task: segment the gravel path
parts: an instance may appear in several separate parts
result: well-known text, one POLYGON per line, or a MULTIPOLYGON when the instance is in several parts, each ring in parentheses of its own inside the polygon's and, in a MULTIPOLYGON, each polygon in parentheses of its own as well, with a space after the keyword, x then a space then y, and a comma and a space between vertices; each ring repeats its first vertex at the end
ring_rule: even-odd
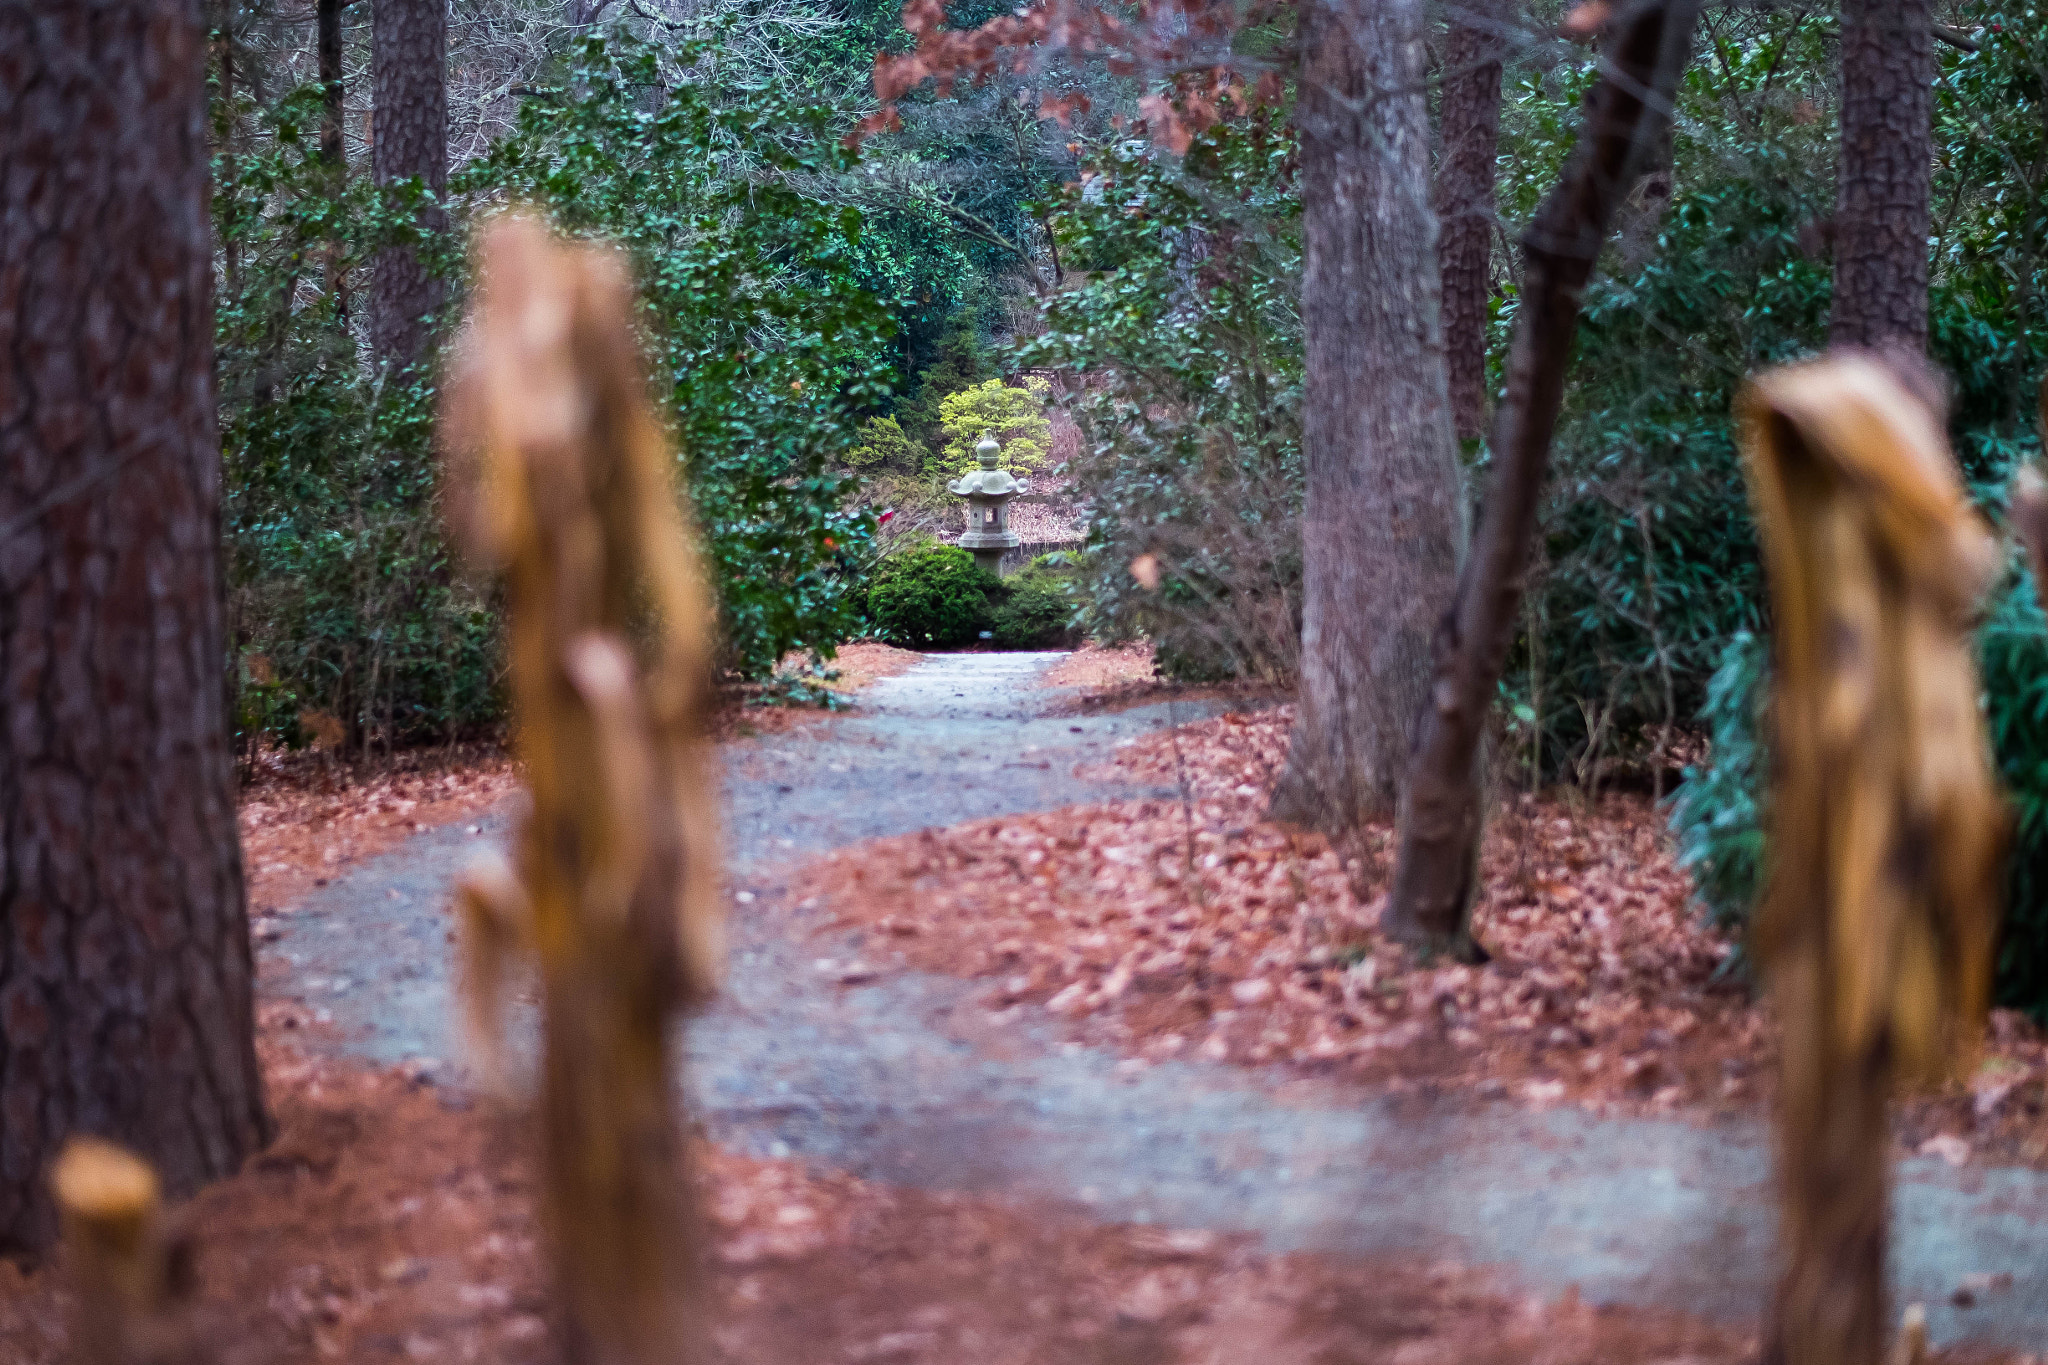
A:
MULTIPOLYGON (((688 1034, 694 1107, 719 1142, 765 1155, 792 1155, 891 1182, 1077 1202, 1110 1219, 1261 1232, 1272 1249, 1391 1252, 1501 1266, 1528 1291, 1555 1295, 1574 1285, 1592 1302, 1652 1303, 1732 1321, 1755 1320, 1772 1275, 1767 1142, 1755 1125, 1596 1118, 1577 1111, 1393 1097, 1196 1061, 1131 1069, 1110 1055, 1060 1042, 1042 1013, 990 1015, 975 984, 911 972, 844 987, 817 960, 846 960, 859 945, 815 934, 781 898, 779 870, 805 855, 847 843, 988 816, 1140 794, 1142 789, 1081 780, 1075 766, 1106 760, 1118 741, 1170 722, 1165 706, 1081 719, 1044 714, 1053 694, 1028 686, 1052 655, 943 655, 869 687, 860 709, 814 734, 748 741, 727 748, 729 860, 738 893, 727 997, 688 1034)), ((428 832, 313 893, 282 920, 284 935, 262 953, 267 992, 301 998, 332 1020, 347 1052, 382 1062, 449 1057, 446 885, 472 847, 498 830, 498 819, 428 832)), ((1964 1168, 1920 1158, 1903 1163, 1897 1199, 1895 1263, 1900 1299, 1925 1301, 1937 1344, 1967 1338, 2038 1350, 2048 1328, 2048 1178, 2028 1170, 1964 1168), (2015 1282, 1962 1310, 1949 1302, 1965 1275, 2004 1272, 2015 1282)))

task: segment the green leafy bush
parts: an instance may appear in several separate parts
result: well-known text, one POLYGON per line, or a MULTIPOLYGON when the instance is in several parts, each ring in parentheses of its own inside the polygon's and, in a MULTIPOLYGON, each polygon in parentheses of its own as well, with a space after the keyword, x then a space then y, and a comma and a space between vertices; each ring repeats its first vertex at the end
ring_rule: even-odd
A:
POLYGON ((1107 640, 1148 636, 1167 675, 1190 681, 1226 676, 1289 680, 1297 667, 1300 624, 1300 413, 1302 358, 1298 302, 1301 262, 1294 137, 1282 121, 1258 112, 1226 121, 1199 136, 1183 158, 1168 157, 1142 140, 1119 139, 1099 151, 1082 183, 1066 191, 1055 222, 1062 254, 1081 282, 1052 296, 1044 306, 1044 331, 1018 348, 1021 365, 1066 370, 1080 377, 1068 406, 1085 439, 1067 474, 1089 493, 1088 543, 1077 572, 1089 632, 1107 640), (1161 570, 1158 591, 1141 589, 1128 568, 1140 555, 1151 555, 1161 570))
POLYGON ((1078 641, 1075 621, 1078 606, 1071 575, 1047 563, 1042 556, 1021 571, 1000 581, 998 590, 991 594, 994 601, 990 627, 996 648, 1026 650, 1070 647, 1078 641))
POLYGON ((1768 653, 1762 640, 1741 631, 1728 642, 1710 683, 1700 717, 1710 733, 1710 748, 1705 763, 1687 768, 1672 803, 1672 823, 1680 864, 1692 877, 1695 893, 1713 922, 1726 928, 1746 924, 1763 879, 1764 830, 1761 798, 1766 789, 1769 768, 1758 711, 1767 697, 1768 653))
POLYGON ((302 88, 270 106, 215 98, 214 221, 225 260, 215 310, 228 620, 239 662, 232 712, 244 752, 261 741, 298 742, 300 710, 329 714, 351 749, 452 737, 491 724, 500 713, 496 621, 486 598, 454 574, 435 511, 432 384, 418 376, 387 376, 362 366, 339 292, 314 286, 361 270, 381 246, 406 241, 446 270, 453 242, 420 242, 413 215, 422 191, 416 183, 378 189, 361 177, 339 186, 307 136, 319 118, 319 91, 302 88))
POLYGON ((240 666, 233 708, 244 744, 294 738, 300 709, 332 714, 351 749, 446 738, 496 722, 502 710, 499 618, 490 592, 460 575, 439 529, 432 376, 386 375, 361 357, 348 308, 376 251, 409 243, 460 286, 462 245, 474 215, 510 200, 541 206, 562 227, 620 243, 636 270, 656 387, 674 431, 719 593, 728 667, 758 679, 793 649, 827 652, 859 625, 872 520, 851 504, 839 457, 854 441, 855 415, 886 397, 891 320, 856 278, 862 215, 818 196, 816 187, 853 166, 828 110, 720 77, 708 61, 684 78, 673 63, 704 58, 707 37, 658 49, 623 36, 574 44, 559 86, 526 97, 513 133, 450 180, 451 231, 423 238, 416 223, 421 186, 338 178, 313 145, 321 92, 306 87, 270 104, 215 91, 214 217, 221 255, 216 317, 230 625, 238 652, 262 660, 267 680, 240 666))
POLYGON ((2032 579, 2022 572, 2000 593, 1978 635, 1978 658, 1989 727, 2000 779, 2015 815, 2005 910, 1997 963, 1996 990, 2002 1003, 2025 1009, 2048 1021, 2048 630, 2032 579))
POLYGON ((1077 641, 1077 602, 1071 574, 1041 558, 1009 578, 995 578, 978 567, 968 552, 952 546, 928 542, 883 559, 874 572, 868 598, 869 617, 885 641, 907 648, 955 648, 988 640, 996 649, 1023 650, 1069 647, 1077 641))
MULTIPOLYGON (((1996 980, 1999 1001, 2048 1018, 2048 629, 2029 577, 2018 573, 1998 593, 1976 640, 1986 714, 2000 781, 2014 809, 2015 824, 1996 980)), ((1713 737, 1706 763, 1689 769, 1672 805, 1681 863, 1691 872, 1701 902, 1715 922, 1730 927, 1745 926, 1765 881, 1766 841, 1762 797, 1767 790, 1769 762, 1761 721, 1769 684, 1768 656, 1763 642, 1744 633, 1731 641, 1711 682, 1702 715, 1713 737)))
POLYGON ((951 546, 926 544, 886 558, 876 567, 868 594, 868 613, 885 641, 906 648, 948 648, 975 643, 983 631, 992 629, 993 606, 989 597, 999 582, 981 570, 968 552, 951 546))
POLYGON ((667 401, 718 589, 729 665, 747 678, 765 677, 792 650, 828 650, 858 627, 864 584, 845 567, 862 560, 874 523, 853 499, 854 483, 835 468, 855 440, 857 414, 887 398, 893 320, 861 282, 862 213, 818 196, 813 188, 855 169, 859 154, 842 146, 833 111, 774 85, 721 83, 715 48, 725 31, 714 28, 664 51, 622 36, 580 38, 566 82, 522 104, 514 133, 454 180, 456 192, 539 204, 563 228, 615 240, 632 255, 660 388, 667 401))
POLYGON ((995 438, 1000 448, 998 467, 1014 474, 1029 474, 1042 466, 1050 448, 1050 424, 1044 413, 1044 402, 1050 387, 1045 380, 1033 377, 1014 387, 998 379, 987 380, 944 397, 939 403, 940 421, 947 442, 937 459, 936 472, 954 478, 979 465, 975 447, 985 433, 995 438))
POLYGON ((847 464, 864 475, 883 473, 912 473, 921 469, 925 459, 925 450, 906 435, 894 416, 870 418, 860 429, 860 441, 846 456, 847 464))

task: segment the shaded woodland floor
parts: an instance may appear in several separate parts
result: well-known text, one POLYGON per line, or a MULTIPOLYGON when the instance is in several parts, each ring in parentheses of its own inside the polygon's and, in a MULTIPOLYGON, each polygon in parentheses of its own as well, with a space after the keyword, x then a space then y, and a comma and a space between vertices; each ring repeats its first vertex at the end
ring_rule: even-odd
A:
MULTIPOLYGON (((1375 897, 1358 898, 1327 845, 1258 818, 1286 741, 1287 713, 1267 707, 1119 739, 1092 780, 1166 795, 1009 815, 858 844, 776 873, 741 873, 742 952, 774 950, 798 965, 748 988, 871 997, 882 1019, 933 973, 966 978, 977 1048, 998 1059, 1021 1047, 1019 1029, 1123 1057, 1119 1077, 1190 1062, 1255 1078, 1296 1075, 1358 1098, 1405 1094, 1508 1111, 1557 1108, 1753 1124, 1769 1099, 1769 1018, 1722 969, 1730 945, 1698 925, 1652 809, 1628 797, 1586 811, 1562 800, 1514 803, 1495 824, 1479 931, 1497 956, 1486 970, 1421 966, 1374 940, 1375 897)), ((855 1177, 828 1160, 766 1157, 700 1140, 693 1158, 712 1233, 706 1255, 712 1360, 740 1362, 885 1361, 1431 1362, 1754 1360, 1754 1330, 1684 1302, 1605 1307, 1435 1254, 1275 1253, 1259 1236, 1127 1222, 1069 1199, 855 1177)), ((198 1331, 216 1361, 549 1360, 554 1351, 524 1125, 467 1094, 444 1067, 369 1065, 274 977, 259 1040, 281 1137, 241 1175, 201 1193, 183 1212, 200 1245, 198 1331)), ((294 907, 432 828, 488 829, 516 774, 499 754, 406 755, 359 779, 313 762, 274 772, 249 788, 243 819, 260 944, 290 945, 294 907)), ((2003 1017, 1991 1058, 1970 1084, 1904 1109, 1901 1147, 1967 1166, 2041 1161, 2042 1041, 2018 1021, 2003 1017)), ((0 1278, 0 1359, 63 1360, 67 1306, 60 1273, 0 1278)), ((1059 663, 1049 714, 1157 701, 1135 655, 1093 651, 1059 663)), ((731 759, 771 793, 840 722, 813 714, 780 719, 731 759)), ((1956 1293, 2010 1294, 1990 1264, 1956 1282, 1956 1293)), ((751 815, 750 846, 781 847, 777 825, 751 815)), ((1326 1217, 1368 1222, 1381 1214, 1367 1198, 1326 1217)), ((858 763, 862 740, 829 748, 832 764, 858 763)), ((911 661, 883 658, 867 676, 887 676, 911 661)), ((812 1126, 874 1120, 826 1111, 812 1126)), ((692 1033, 733 1039, 731 1019, 692 1033)), ((1951 1350, 1945 1360, 2019 1359, 1951 1350)))
MULTIPOLYGON (((1570 1295, 1549 1302, 1509 1294, 1484 1273, 1457 1266, 1260 1255, 1247 1238, 1090 1223, 1073 1211, 893 1188, 783 1162, 745 1159, 699 1144, 696 1177, 714 1234, 707 1255, 711 1360, 779 1365, 832 1361, 951 1361, 1144 1365, 1148 1362, 1465 1362, 1744 1361, 1755 1345, 1738 1334, 1663 1313, 1591 1308, 1570 1295)), ((241 1176, 203 1191, 182 1214, 198 1235, 200 1299, 193 1320, 209 1359, 228 1365, 280 1362, 417 1360, 539 1362, 554 1358, 530 1164, 518 1127, 487 1108, 387 1071, 313 1062, 272 1042, 264 1050, 281 1135, 241 1176)), ((0 1357, 25 1365, 64 1361, 68 1300, 58 1275, 0 1271, 0 1357)))
MULTIPOLYGON (((1490 823, 1474 929, 1495 959, 1483 968, 1423 963, 1376 935, 1394 839, 1391 827, 1375 829, 1347 867, 1324 838, 1263 820, 1270 790, 1286 757, 1291 707, 1227 714, 1143 737, 1118 750, 1114 776, 1181 789, 1185 799, 1135 801, 992 819, 855 846, 820 859, 794 881, 795 892, 837 927, 870 929, 890 945, 888 961, 990 981, 993 1006, 1039 1005, 1067 1021, 1070 1036, 1150 1063, 1185 1055, 1346 1078, 1377 1089, 1411 1086, 1538 1105, 1572 1103, 1604 1112, 1758 1117, 1769 1108, 1776 1040, 1767 1004, 1754 996, 1732 938, 1707 926, 1673 857, 1663 814, 1641 795, 1610 795, 1592 807, 1568 794, 1508 796, 1490 823)), ((1911 1096, 1897 1107, 1901 1152, 2041 1167, 2048 1163, 2048 1039, 2022 1014, 1996 1010, 1980 1065, 1940 1093, 1911 1096)))

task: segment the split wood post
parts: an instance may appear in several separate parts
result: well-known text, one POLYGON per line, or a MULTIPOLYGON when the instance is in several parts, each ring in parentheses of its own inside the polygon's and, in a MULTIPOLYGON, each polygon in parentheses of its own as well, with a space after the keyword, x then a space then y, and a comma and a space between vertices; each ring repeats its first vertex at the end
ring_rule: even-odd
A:
POLYGON ((163 1225, 160 1181, 149 1163, 118 1145, 92 1137, 73 1137, 51 1167, 51 1184, 61 1223, 65 1265, 78 1297, 73 1332, 78 1359, 85 1365, 148 1365, 164 1358, 170 1342, 162 1315, 172 1298, 172 1256, 163 1225))
POLYGON ((522 946, 537 958, 544 999, 541 1120, 546 1212, 567 1357, 578 1365, 667 1365, 697 1357, 696 1251, 669 1021, 713 992, 720 958, 714 806, 701 722, 710 673, 711 613, 674 481, 675 462, 649 400, 629 280, 617 252, 559 241, 533 219, 506 215, 480 234, 476 309, 459 347, 450 391, 448 515, 471 552, 505 576, 512 707, 532 801, 511 865, 482 869, 462 882, 473 1029, 492 1030, 507 953, 522 946))
POLYGON ((1775 784, 1770 807, 1770 881, 1756 918, 1755 944, 1784 1028, 1778 1122, 1784 1269, 1770 1324, 1765 1359, 1785 1365, 1880 1365, 1886 1359, 1887 1103, 1895 1084, 1938 1080, 1976 1047, 1987 1010, 2008 813, 1996 790, 1970 646, 1971 616, 2004 557, 1963 491, 1929 387, 1903 371, 1923 361, 1848 353, 1763 375, 1736 405, 1773 610, 1775 784))
POLYGON ((1398 856, 1384 927, 1392 937, 1474 962, 1485 959, 1468 926, 1483 821, 1480 747, 1499 678, 1519 620, 1523 585, 1583 296, 1629 182, 1665 135, 1674 90, 1689 54, 1699 0, 1636 0, 1620 8, 1603 41, 1602 77, 1591 94, 1573 159, 1525 235, 1523 283, 1509 358, 1506 392, 1494 418, 1490 447, 1495 461, 1477 534, 1460 571, 1456 592, 1433 640, 1433 678, 1400 794, 1398 856))

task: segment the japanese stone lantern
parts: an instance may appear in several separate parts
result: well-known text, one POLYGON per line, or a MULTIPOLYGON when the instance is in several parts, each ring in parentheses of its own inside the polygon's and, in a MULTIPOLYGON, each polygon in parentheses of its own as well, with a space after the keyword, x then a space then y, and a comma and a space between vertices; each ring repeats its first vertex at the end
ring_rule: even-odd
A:
POLYGON ((1007 472, 996 469, 1001 447, 986 432, 975 447, 980 467, 948 485, 949 491, 968 500, 967 527, 957 544, 972 553, 978 566, 996 575, 1005 552, 1021 544, 1019 537, 1008 529, 1005 503, 1024 489, 1022 484, 1007 472))

